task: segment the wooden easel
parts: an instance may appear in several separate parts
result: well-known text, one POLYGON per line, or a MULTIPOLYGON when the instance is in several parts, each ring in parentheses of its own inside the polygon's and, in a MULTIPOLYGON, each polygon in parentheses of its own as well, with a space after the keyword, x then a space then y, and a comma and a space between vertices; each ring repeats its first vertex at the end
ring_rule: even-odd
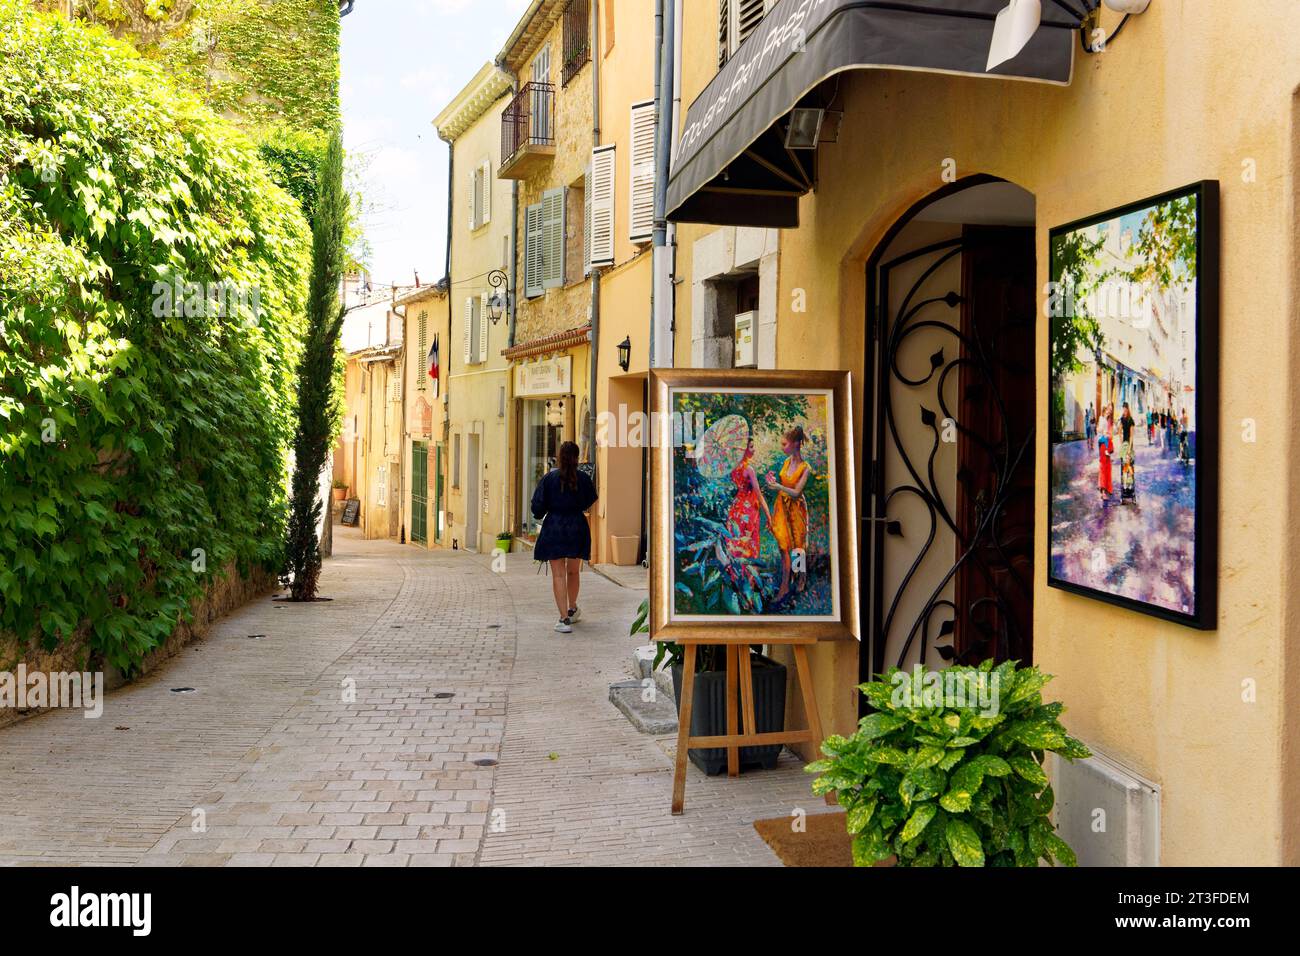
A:
POLYGON ((728 777, 739 776, 739 749, 743 746, 756 746, 810 742, 820 745, 823 737, 806 646, 817 643, 816 637, 764 637, 757 641, 750 637, 731 637, 712 635, 706 638, 678 639, 684 654, 678 734, 671 813, 675 815, 683 814, 688 750, 699 748, 726 748, 728 752, 728 777), (756 643, 792 647, 808 725, 808 729, 773 733, 758 733, 756 727, 751 661, 748 647, 756 643), (725 736, 695 737, 690 736, 697 649, 700 644, 726 646, 727 732, 725 736), (737 726, 743 715, 743 733, 737 733, 737 726))

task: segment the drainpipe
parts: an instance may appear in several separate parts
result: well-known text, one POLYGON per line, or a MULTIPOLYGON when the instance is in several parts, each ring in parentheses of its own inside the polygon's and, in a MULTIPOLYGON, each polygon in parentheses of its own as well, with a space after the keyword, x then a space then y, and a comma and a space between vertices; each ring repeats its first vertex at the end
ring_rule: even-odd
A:
POLYGON ((445 276, 448 305, 446 347, 445 352, 440 348, 440 362, 445 368, 439 370, 442 377, 440 385, 444 408, 443 443, 446 448, 450 443, 450 367, 453 350, 451 346, 452 340, 453 300, 452 291, 454 287, 451 276, 453 231, 452 224, 455 213, 454 196, 455 171, 454 166, 454 140, 446 140, 449 151, 448 198, 447 205, 448 213, 446 243, 446 257, 445 276))
MULTIPOLYGON (((597 459, 595 444, 597 413, 598 368, 600 313, 600 270, 593 268, 591 276, 591 285, 588 413, 586 425, 586 441, 590 462, 595 463, 597 459)), ((593 132, 593 147, 601 146, 601 125, 600 64, 601 60, 599 2, 592 2, 592 22, 591 42, 592 46, 593 132)))
POLYGON ((674 137, 674 101, 676 58, 676 0, 656 0, 656 62, 655 98, 657 120, 655 202, 655 218, 653 234, 653 272, 649 367, 654 368, 671 367, 673 363, 672 338, 673 314, 673 268, 666 209, 668 180, 674 137))

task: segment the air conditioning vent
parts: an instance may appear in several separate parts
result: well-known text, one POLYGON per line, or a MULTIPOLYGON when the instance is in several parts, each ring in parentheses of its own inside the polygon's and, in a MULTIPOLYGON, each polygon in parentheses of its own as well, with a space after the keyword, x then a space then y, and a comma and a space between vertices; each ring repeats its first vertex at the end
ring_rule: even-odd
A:
POLYGON ((1056 799, 1056 816, 1059 835, 1076 851, 1079 866, 1159 866, 1160 788, 1089 745, 1094 757, 1071 762, 1052 755, 1051 772, 1056 799))

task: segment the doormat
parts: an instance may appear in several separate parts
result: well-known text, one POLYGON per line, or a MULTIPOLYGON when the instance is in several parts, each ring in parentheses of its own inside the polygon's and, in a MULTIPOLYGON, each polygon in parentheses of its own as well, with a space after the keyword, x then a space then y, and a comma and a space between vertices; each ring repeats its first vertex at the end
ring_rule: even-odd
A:
POLYGON ((753 825, 759 834, 772 849, 786 867, 852 867, 851 838, 846 829, 846 813, 811 814, 805 817, 806 828, 803 833, 792 830, 793 817, 788 816, 755 821, 753 825))

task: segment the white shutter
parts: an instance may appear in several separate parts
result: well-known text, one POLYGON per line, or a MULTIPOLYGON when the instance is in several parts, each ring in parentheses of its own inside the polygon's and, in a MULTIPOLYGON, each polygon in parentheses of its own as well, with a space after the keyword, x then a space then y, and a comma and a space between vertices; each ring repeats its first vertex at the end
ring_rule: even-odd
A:
POLYGON ((629 237, 634 242, 648 241, 653 237, 655 204, 655 150, 656 112, 654 100, 633 104, 631 110, 630 189, 629 237))
POLYGON ((479 333, 477 361, 484 364, 488 361, 489 331, 490 322, 488 316, 488 302, 489 298, 486 293, 480 296, 479 309, 479 333))
POLYGON ((491 222, 492 169, 491 160, 484 160, 481 169, 482 186, 481 209, 481 224, 487 224, 491 222))
POLYGON ((613 265, 615 258, 614 239, 615 217, 615 177, 616 147, 611 145, 594 149, 592 155, 592 172, 589 185, 589 192, 591 196, 591 247, 590 258, 592 267, 613 265))
POLYGON ((564 246, 565 238, 564 223, 565 191, 562 187, 546 191, 543 195, 542 208, 542 236, 543 256, 542 285, 546 288, 555 288, 562 287, 564 283, 564 246))
POLYGON ((471 343, 472 339, 475 297, 466 298, 465 324, 463 338, 463 357, 465 365, 473 364, 471 343))
POLYGON ((592 202, 593 198, 592 185, 592 168, 588 166, 584 175, 584 220, 583 224, 584 232, 583 238, 584 242, 583 251, 584 275, 589 276, 592 270, 591 256, 592 246, 592 202))
POLYGON ((477 214, 478 210, 478 171, 470 171, 469 178, 468 207, 468 227, 471 232, 478 228, 477 214))
POLYGON ((529 297, 536 297, 543 294, 542 259, 542 205, 527 206, 525 213, 525 294, 529 297))

